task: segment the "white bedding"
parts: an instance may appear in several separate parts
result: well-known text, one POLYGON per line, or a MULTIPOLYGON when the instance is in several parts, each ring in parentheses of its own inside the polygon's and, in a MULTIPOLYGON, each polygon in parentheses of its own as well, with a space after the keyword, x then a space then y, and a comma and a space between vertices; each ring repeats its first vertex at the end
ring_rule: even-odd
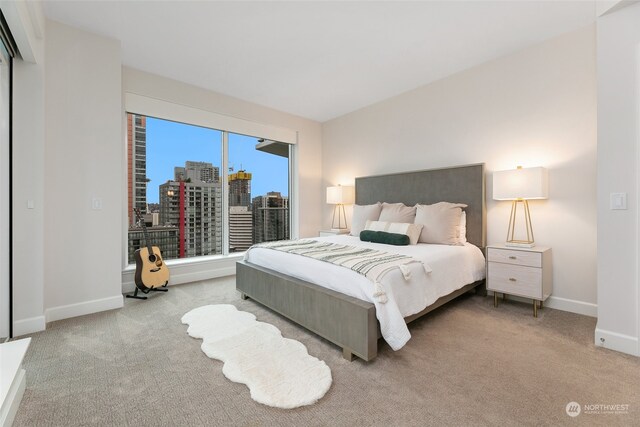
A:
POLYGON ((417 263, 410 265, 411 277, 406 281, 399 269, 387 273, 381 281, 388 298, 387 303, 380 303, 373 297, 374 289, 373 283, 365 277, 349 269, 302 256, 264 248, 254 248, 247 252, 246 260, 250 262, 342 293, 375 304, 376 314, 381 326, 382 336, 395 351, 402 348, 411 337, 404 318, 421 311, 441 297, 485 277, 485 259, 480 249, 469 243, 462 246, 423 244, 404 246, 392 246, 360 241, 359 237, 343 235, 314 238, 316 240, 368 248, 407 255, 421 261, 433 271, 427 273, 422 265, 417 263))

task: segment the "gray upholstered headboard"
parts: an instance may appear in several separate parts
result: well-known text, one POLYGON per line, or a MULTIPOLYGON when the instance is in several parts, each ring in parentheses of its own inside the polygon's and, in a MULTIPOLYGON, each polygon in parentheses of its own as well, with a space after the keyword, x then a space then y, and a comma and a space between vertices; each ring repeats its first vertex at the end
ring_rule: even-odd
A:
POLYGON ((397 203, 401 202, 411 207, 417 203, 424 204, 431 204, 443 201, 468 204, 466 210, 467 219, 467 241, 483 249, 486 243, 486 220, 484 163, 444 168, 356 178, 355 182, 356 192, 356 204, 363 205, 379 202, 397 203))

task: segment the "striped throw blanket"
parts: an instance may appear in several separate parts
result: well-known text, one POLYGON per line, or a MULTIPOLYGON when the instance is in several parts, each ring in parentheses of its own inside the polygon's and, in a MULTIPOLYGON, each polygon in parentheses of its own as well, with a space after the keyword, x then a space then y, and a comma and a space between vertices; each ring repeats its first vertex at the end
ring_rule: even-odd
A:
MULTIPOLYGON (((414 263, 422 263, 412 257, 400 254, 389 253, 372 249, 304 239, 293 241, 280 241, 257 244, 248 249, 259 248, 265 248, 308 257, 350 269, 368 278, 374 285, 374 296, 379 303, 387 303, 387 297, 383 287, 381 286, 380 281, 385 274, 394 269, 400 269, 406 281, 410 278, 410 271, 408 265, 414 263)), ((425 267, 426 272, 430 272, 429 268, 425 267)))

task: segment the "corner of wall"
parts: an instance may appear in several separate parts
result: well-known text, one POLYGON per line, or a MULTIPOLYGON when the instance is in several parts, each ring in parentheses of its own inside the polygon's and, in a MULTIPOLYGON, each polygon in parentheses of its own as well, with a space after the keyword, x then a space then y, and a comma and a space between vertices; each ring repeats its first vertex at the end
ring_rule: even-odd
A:
POLYGON ((46 326, 45 315, 38 316, 14 321, 13 326, 13 336, 17 337, 42 331, 46 330, 46 326))
POLYGON ((640 238, 640 223, 638 217, 638 205, 640 159, 638 155, 639 118, 638 109, 640 102, 638 69, 640 65, 640 26, 640 3, 608 12, 597 20, 598 113, 597 122, 598 139, 597 174, 598 191, 597 198, 598 213, 597 220, 597 260, 598 320, 594 344, 625 353, 640 356, 639 342, 640 326, 640 299, 638 265, 638 242, 640 238), (630 201, 626 210, 610 210, 610 193, 627 192, 630 201))
POLYGON ((595 345, 612 350, 635 356, 640 356, 640 350, 638 337, 635 337, 614 332, 601 329, 596 326, 594 337, 595 335, 595 345))

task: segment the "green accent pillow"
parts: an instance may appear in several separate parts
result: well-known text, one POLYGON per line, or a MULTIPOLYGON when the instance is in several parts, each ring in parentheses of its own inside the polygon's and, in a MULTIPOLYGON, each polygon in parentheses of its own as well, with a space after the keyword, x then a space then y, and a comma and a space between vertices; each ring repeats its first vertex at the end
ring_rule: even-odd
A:
POLYGON ((404 234, 390 233, 382 231, 364 230, 360 234, 360 240, 363 241, 401 246, 410 244, 410 237, 404 234))

